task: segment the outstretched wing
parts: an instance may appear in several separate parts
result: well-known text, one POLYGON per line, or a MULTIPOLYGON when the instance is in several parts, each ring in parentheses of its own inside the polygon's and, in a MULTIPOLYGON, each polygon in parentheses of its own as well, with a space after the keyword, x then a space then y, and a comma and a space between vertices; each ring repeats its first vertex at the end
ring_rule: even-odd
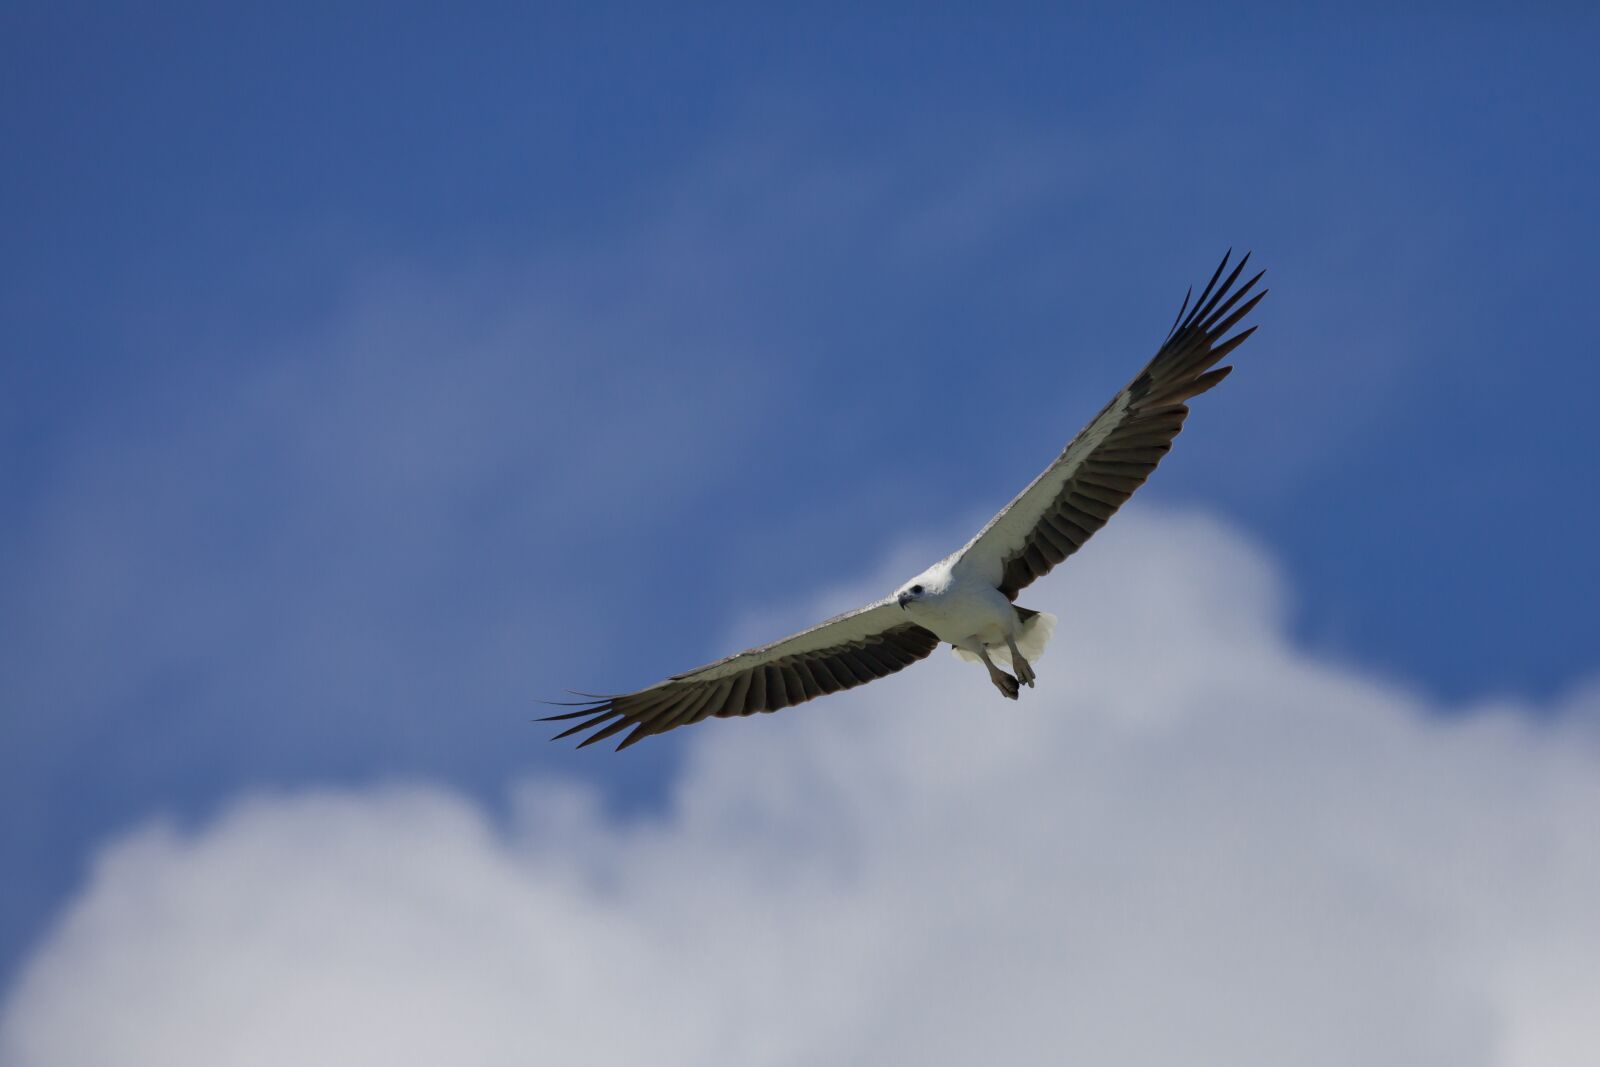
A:
POLYGON ((711 716, 728 717, 773 711, 887 676, 929 655, 939 643, 934 633, 909 621, 892 597, 848 612, 783 640, 753 648, 629 694, 592 698, 574 711, 546 717, 543 721, 582 719, 553 738, 560 739, 594 728, 578 747, 606 739, 631 726, 634 730, 617 746, 619 751, 650 735, 700 721, 711 716))
POLYGON ((1244 301, 1264 272, 1234 288, 1250 256, 1243 257, 1219 287, 1217 283, 1232 256, 1229 252, 1190 311, 1188 294, 1166 339, 1150 363, 1069 444, 1058 458, 958 553, 955 565, 993 581, 1009 599, 1083 545, 1147 479, 1180 431, 1188 412, 1187 401, 1213 387, 1229 373, 1232 367, 1212 368, 1254 332, 1254 326, 1226 339, 1222 339, 1265 295, 1266 289, 1244 301))

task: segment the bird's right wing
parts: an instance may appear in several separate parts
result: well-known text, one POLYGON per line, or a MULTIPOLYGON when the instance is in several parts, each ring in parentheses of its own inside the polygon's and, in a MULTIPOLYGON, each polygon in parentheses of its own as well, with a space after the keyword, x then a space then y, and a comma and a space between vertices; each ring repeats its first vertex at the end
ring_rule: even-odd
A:
POLYGON ((793 636, 744 651, 629 694, 595 697, 576 706, 578 710, 547 717, 544 721, 582 719, 554 739, 595 728, 578 746, 582 748, 633 726, 618 751, 648 736, 715 716, 728 717, 773 711, 887 676, 929 655, 939 643, 934 633, 910 621, 891 597, 838 616, 793 636))

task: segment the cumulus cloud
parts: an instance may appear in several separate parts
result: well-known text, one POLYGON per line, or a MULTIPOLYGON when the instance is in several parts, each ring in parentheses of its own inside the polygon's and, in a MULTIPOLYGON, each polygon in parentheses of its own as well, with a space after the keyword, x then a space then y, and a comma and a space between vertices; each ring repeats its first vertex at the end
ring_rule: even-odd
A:
POLYGON ((1126 1064, 1588 1065, 1600 1057, 1600 912, 1598 690, 1549 708, 1442 709, 1403 686, 1309 656, 1287 638, 1286 585, 1255 545, 1205 517, 1133 511, 1027 602, 1063 616, 1038 689, 1000 703, 980 673, 939 653, 931 665, 854 693, 770 717, 697 727, 666 808, 620 820, 587 788, 558 780, 521 781, 501 814, 429 785, 249 795, 200 828, 156 822, 106 848, 87 884, 15 984, 0 1020, 0 1057, 6 1065, 182 1064, 1108 1062, 1126 1064))

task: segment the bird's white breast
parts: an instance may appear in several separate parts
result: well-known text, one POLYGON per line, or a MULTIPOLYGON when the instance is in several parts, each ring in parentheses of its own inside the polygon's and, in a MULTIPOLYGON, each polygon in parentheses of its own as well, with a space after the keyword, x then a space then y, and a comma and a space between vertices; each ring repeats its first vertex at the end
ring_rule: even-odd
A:
POLYGON ((1002 593, 992 585, 981 580, 953 575, 948 585, 939 593, 923 597, 907 604, 907 611, 913 620, 933 632, 942 641, 974 651, 981 645, 1003 643, 1006 637, 1015 633, 1017 626, 1015 609, 1002 593))

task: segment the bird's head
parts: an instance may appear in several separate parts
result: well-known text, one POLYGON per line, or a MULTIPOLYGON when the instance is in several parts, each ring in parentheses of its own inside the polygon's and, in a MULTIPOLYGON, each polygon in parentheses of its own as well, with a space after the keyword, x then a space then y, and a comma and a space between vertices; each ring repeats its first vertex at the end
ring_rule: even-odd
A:
POLYGON ((898 605, 903 609, 914 603, 922 602, 943 592, 950 579, 948 570, 940 566, 936 566, 909 581, 896 591, 895 598, 898 605))

